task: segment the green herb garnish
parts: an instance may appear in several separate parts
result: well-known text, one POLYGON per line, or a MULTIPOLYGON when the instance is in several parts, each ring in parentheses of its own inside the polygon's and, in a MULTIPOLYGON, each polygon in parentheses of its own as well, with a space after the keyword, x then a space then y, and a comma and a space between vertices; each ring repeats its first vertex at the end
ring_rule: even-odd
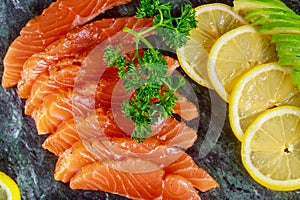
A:
POLYGON ((161 119, 170 117, 173 113, 173 108, 176 104, 178 97, 174 94, 181 86, 185 84, 185 79, 181 76, 169 76, 167 62, 161 53, 152 46, 152 45, 145 37, 148 33, 155 30, 156 32, 170 48, 179 48, 185 45, 188 39, 190 30, 196 27, 195 12, 191 5, 187 4, 183 5, 181 9, 181 15, 176 17, 171 14, 172 8, 169 2, 163 4, 158 0, 142 0, 136 16, 139 18, 154 16, 153 21, 153 27, 147 29, 141 32, 137 32, 127 27, 123 30, 135 36, 136 48, 134 57, 130 60, 126 60, 125 56, 120 54, 120 47, 106 47, 104 54, 104 61, 108 63, 108 67, 116 66, 119 70, 118 75, 122 80, 127 93, 135 91, 130 99, 123 102, 122 106, 122 110, 126 118, 130 119, 135 123, 135 128, 132 134, 132 138, 140 143, 151 134, 151 125, 161 119), (147 46, 147 50, 140 56, 139 45, 141 41, 147 46))

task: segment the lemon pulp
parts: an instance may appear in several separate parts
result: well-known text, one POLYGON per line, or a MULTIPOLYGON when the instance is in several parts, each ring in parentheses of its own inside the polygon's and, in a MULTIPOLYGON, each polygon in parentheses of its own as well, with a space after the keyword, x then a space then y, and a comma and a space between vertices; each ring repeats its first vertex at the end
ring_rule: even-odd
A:
POLYGON ((246 132, 244 140, 242 144, 242 161, 246 169, 253 178, 255 180, 262 185, 273 190, 285 191, 299 189, 300 187, 300 128, 300 110, 298 107, 286 106, 281 106, 265 112, 258 117, 249 127, 246 132))
POLYGON ((212 88, 208 78, 207 71, 207 63, 208 55, 213 45, 219 37, 228 31, 248 23, 240 16, 235 13, 230 6, 224 4, 218 3, 213 3, 200 6, 195 9, 197 22, 198 20, 197 28, 190 31, 190 39, 184 47, 177 49, 177 55, 182 68, 192 79, 201 85, 207 87, 212 88))

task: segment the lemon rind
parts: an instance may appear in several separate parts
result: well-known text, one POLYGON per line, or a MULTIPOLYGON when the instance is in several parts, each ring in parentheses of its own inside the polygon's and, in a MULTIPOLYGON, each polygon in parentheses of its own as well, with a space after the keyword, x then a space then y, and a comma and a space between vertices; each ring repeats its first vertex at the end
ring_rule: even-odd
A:
POLYGON ((255 119, 247 129, 242 144, 241 152, 242 162, 245 168, 251 177, 258 183, 269 189, 279 191, 289 191, 293 190, 300 189, 300 178, 293 180, 283 180, 285 181, 274 180, 268 177, 263 174, 253 165, 251 161, 250 154, 246 154, 245 152, 250 152, 250 142, 252 138, 261 125, 273 116, 275 112, 277 117, 278 116, 286 114, 293 114, 299 116, 300 120, 300 108, 293 106, 279 106, 281 107, 274 108, 266 111, 262 113, 259 117, 255 119))
MULTIPOLYGON (((214 89, 212 85, 209 80, 205 80, 207 79, 200 75, 199 75, 193 71, 186 60, 181 56, 185 54, 184 53, 183 51, 184 47, 177 49, 176 52, 179 62, 181 66, 184 71, 189 77, 200 85, 206 87, 210 89, 214 89)), ((219 10, 224 11, 228 13, 233 16, 236 20, 240 21, 241 23, 248 24, 248 22, 242 17, 235 12, 234 12, 232 7, 228 5, 220 3, 214 3, 210 4, 207 4, 199 6, 195 8, 195 15, 198 16, 198 15, 206 12, 210 12, 213 8, 215 8, 219 10)))
POLYGON ((213 86, 219 95, 227 102, 229 102, 229 100, 230 94, 225 90, 224 85, 220 82, 218 76, 217 78, 217 73, 214 66, 214 62, 216 59, 222 46, 227 44, 230 40, 238 35, 246 33, 257 32, 257 30, 254 26, 250 25, 244 25, 240 27, 239 27, 228 32, 221 36, 218 40, 213 46, 211 51, 210 52, 207 65, 208 67, 208 73, 209 79, 210 79, 213 86))
POLYGON ((277 70, 285 72, 283 73, 288 73, 292 70, 291 69, 287 67, 282 67, 276 62, 270 62, 272 63, 261 64, 253 68, 249 71, 242 75, 233 89, 231 94, 232 94, 229 99, 229 107, 228 105, 229 113, 229 121, 233 132, 239 141, 242 141, 244 136, 244 132, 241 128, 238 114, 238 110, 237 110, 240 98, 242 94, 242 90, 247 83, 256 76, 261 73, 264 72, 271 70, 277 70))

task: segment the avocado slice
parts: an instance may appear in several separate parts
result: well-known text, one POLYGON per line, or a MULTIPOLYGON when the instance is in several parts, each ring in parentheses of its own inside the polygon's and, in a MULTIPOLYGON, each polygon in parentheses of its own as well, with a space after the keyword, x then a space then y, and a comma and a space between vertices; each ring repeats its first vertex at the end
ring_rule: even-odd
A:
POLYGON ((294 12, 290 8, 285 5, 282 1, 278 0, 236 0, 233 2, 234 6, 234 11, 243 16, 250 11, 262 8, 276 8, 288 11, 289 12, 294 12))
POLYGON ((299 52, 300 54, 300 49, 297 49, 293 51, 278 51, 278 55, 277 53, 279 59, 281 59, 285 57, 288 57, 286 58, 290 57, 294 57, 298 55, 300 55, 299 52))
POLYGON ((268 23, 277 23, 275 22, 284 23, 294 24, 296 26, 300 24, 300 19, 298 20, 293 20, 290 18, 286 16, 274 15, 270 15, 267 17, 261 16, 257 18, 254 20, 253 20, 252 24, 255 25, 264 25, 268 23))
POLYGON ((293 66, 292 68, 293 70, 290 74, 291 77, 293 82, 298 88, 300 91, 300 82, 297 80, 300 80, 300 65, 298 66, 293 66))
POLYGON ((258 30, 259 33, 264 34, 268 34, 272 35, 277 34, 281 34, 289 33, 296 34, 300 34, 300 24, 296 24, 291 22, 270 22, 261 26, 258 30))
POLYGON ((300 35, 287 33, 288 34, 276 34, 272 36, 272 40, 271 41, 272 43, 287 42, 289 41, 294 42, 300 42, 300 35))
POLYGON ((299 24, 300 16, 293 12, 288 12, 288 11, 276 8, 260 8, 251 11, 246 14, 245 17, 246 20, 252 22, 259 18, 262 18, 268 20, 276 20, 281 21, 279 20, 287 19, 292 21, 296 20, 299 24))
POLYGON ((285 66, 289 66, 300 65, 300 56, 296 56, 298 55, 294 56, 285 56, 280 58, 278 62, 279 65, 285 66))
POLYGON ((295 50, 300 49, 300 41, 285 41, 281 42, 277 42, 275 43, 276 45, 276 49, 279 51, 291 51, 295 50))

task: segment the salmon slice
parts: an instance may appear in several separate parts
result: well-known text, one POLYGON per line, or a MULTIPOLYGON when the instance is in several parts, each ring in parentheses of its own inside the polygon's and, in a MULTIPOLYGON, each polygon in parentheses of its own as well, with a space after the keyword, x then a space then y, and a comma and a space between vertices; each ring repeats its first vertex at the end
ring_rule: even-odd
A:
MULTIPOLYGON (((85 163, 77 163, 76 160, 79 160, 81 155, 76 155, 83 151, 85 156, 87 153, 92 157, 98 161, 102 162, 115 161, 120 161, 125 160, 129 158, 136 159, 142 159, 150 162, 154 164, 159 168, 162 168, 170 164, 178 159, 181 155, 184 152, 178 148, 170 146, 161 145, 157 139, 151 138, 146 139, 143 143, 138 143, 130 138, 122 137, 124 138, 104 138, 88 140, 80 141, 82 140, 77 141, 72 147, 66 150, 61 154, 59 155, 58 162, 55 169, 56 172, 59 172, 56 180, 62 180, 63 182, 67 182, 70 180, 65 178, 64 179, 58 178, 59 177, 67 177, 71 178, 76 172, 74 169, 79 169, 85 165, 85 163), (69 169, 72 169, 70 172, 69 169)), ((132 168, 123 169, 122 170, 126 170, 127 172, 131 172, 132 168)), ((149 171, 143 171, 144 173, 149 171)))
MULTIPOLYGON (((29 98, 26 105, 27 107, 27 113, 32 113, 32 116, 36 123, 37 128, 39 134, 54 133, 62 121, 72 118, 75 114, 87 116, 92 112, 95 112, 95 109, 100 108, 105 108, 106 110, 110 108, 110 99, 112 90, 110 81, 104 81, 100 80, 101 86, 96 90, 92 84, 85 85, 81 87, 80 91, 75 94, 74 93, 72 88, 68 88, 52 87, 56 83, 50 84, 52 80, 47 80, 47 76, 45 79, 42 75, 41 77, 41 81, 44 87, 39 87, 37 86, 32 89, 34 94, 31 98, 29 98), (102 102, 97 102, 97 97, 95 103, 95 93, 101 89, 101 95, 102 94, 100 99, 102 102), (106 100, 102 96, 108 96, 106 100), (106 95, 104 92, 110 93, 106 95), (108 100, 105 104, 102 103, 108 100), (95 106, 101 104, 101 106, 95 106), (72 100, 75 99, 75 102, 72 100)), ((107 117, 109 118, 104 120, 106 123, 110 122, 110 128, 111 132, 117 132, 119 136, 122 131, 121 131, 115 123, 113 117, 112 113, 97 113, 98 120, 105 122, 100 118, 107 117)), ((39 82, 36 83, 39 85, 39 82)), ((106 134, 110 135, 109 133, 106 134)))
POLYGON ((199 117, 199 112, 195 104, 191 102, 185 97, 181 95, 178 93, 176 93, 176 96, 180 98, 176 101, 176 105, 173 107, 174 113, 175 113, 179 115, 184 119, 188 121, 192 120, 198 117, 199 117))
POLYGON ((40 105, 39 109, 33 111, 32 116, 36 124, 37 130, 38 130, 38 134, 42 134, 53 133, 57 130, 57 128, 61 123, 61 122, 69 119, 73 117, 72 104, 72 99, 70 98, 72 94, 72 90, 68 90, 66 91, 62 91, 58 93, 54 93, 50 94, 47 96, 45 101, 40 105))
MULTIPOLYGON (((95 138, 101 138, 105 137, 112 138, 114 137, 119 138, 126 137, 126 141, 130 134, 129 130, 133 130, 134 124, 126 123, 122 120, 125 124, 120 124, 116 122, 112 112, 108 109, 98 108, 96 111, 96 117, 94 118, 91 116, 84 118, 75 125, 73 118, 67 121, 62 122, 57 129, 57 131, 52 134, 47 138, 43 144, 43 147, 47 149, 56 155, 60 155, 64 151, 69 148, 77 141, 81 138, 82 139, 89 140, 95 138), (126 124, 127 126, 125 130, 120 128, 125 126, 126 124)), ((182 148, 187 148, 191 147, 197 138, 197 134, 195 130, 189 127, 183 122, 178 122, 175 118, 171 118, 164 121, 153 126, 153 133, 150 137, 157 139, 161 145, 165 145, 174 146, 182 148)), ((105 144, 104 147, 98 146, 98 148, 104 148, 105 144)), ((116 117, 122 116, 122 113, 116 117)), ((105 148, 113 148, 109 146, 105 148)))
MULTIPOLYGON (((133 36, 124 33, 122 36, 124 36, 123 41, 119 38, 114 40, 106 40, 112 37, 117 33, 122 31, 124 27, 132 28, 132 29, 152 26, 152 19, 148 18, 138 19, 134 17, 125 17, 123 18, 112 18, 99 20, 73 30, 60 39, 53 43, 45 49, 45 51, 33 55, 23 64, 23 70, 21 74, 21 78, 18 84, 18 93, 23 98, 28 98, 30 94, 30 89, 34 81, 38 76, 41 73, 50 69, 56 68, 56 65, 63 59, 72 59, 76 60, 86 56, 94 48, 101 43, 109 44, 128 43, 133 41, 133 36)), ((97 52, 97 56, 103 58, 99 52, 97 52)))
POLYGON ((184 122, 180 122, 174 118, 170 118, 156 123, 152 126, 153 131, 151 135, 152 138, 156 138, 161 141, 162 144, 166 145, 170 145, 182 148, 188 148, 192 146, 196 140, 197 138, 197 134, 195 130, 187 126, 184 122))
POLYGON ((30 20, 20 32, 20 36, 16 38, 9 48, 4 59, 4 72, 2 80, 2 86, 5 88, 15 86, 21 78, 21 72, 23 68, 23 65, 27 59, 36 53, 42 52, 46 47, 76 27, 84 24, 97 16, 98 14, 102 13, 111 8, 123 4, 129 3, 132 0, 120 0, 116 1, 112 0, 83 0, 79 1, 75 0, 57 0, 44 10, 42 14, 30 20))
POLYGON ((58 128, 56 132, 48 136, 42 145, 44 149, 46 149, 58 156, 68 149, 72 147, 73 144, 80 140, 80 138, 76 129, 73 118, 70 119, 62 122, 58 128))
POLYGON ((64 121, 60 124, 55 132, 47 137, 43 144, 43 148, 48 150, 58 156, 62 154, 66 150, 72 147, 72 145, 81 139, 85 139, 88 140, 92 138, 117 137, 125 137, 126 135, 117 125, 114 121, 112 116, 108 113, 102 109, 96 109, 97 117, 93 118, 91 116, 80 121, 77 118, 76 125, 74 119, 74 118, 64 121))
POLYGON ((181 176, 170 174, 172 175, 167 175, 164 180, 163 185, 162 199, 165 200, 184 200, 182 199, 189 200, 199 200, 201 199, 197 192, 192 183, 181 176))
POLYGON ((97 88, 95 95, 96 107, 112 107, 113 104, 116 107, 121 105, 125 99, 129 99, 131 94, 126 93, 126 91, 122 83, 123 83, 121 79, 118 76, 118 71, 117 69, 112 67, 104 71, 107 72, 108 70, 108 73, 104 73, 104 74, 101 79, 98 83, 97 88))
POLYGON ((93 139, 95 140, 86 141, 85 145, 88 150, 93 156, 93 157, 102 162, 110 161, 110 160, 114 161, 118 161, 123 160, 127 158, 137 158, 145 160, 155 164, 161 168, 168 165, 176 160, 180 157, 183 152, 181 149, 171 146, 161 145, 157 139, 151 138, 145 139, 144 142, 140 143, 137 142, 128 137, 129 138, 113 138, 111 139, 107 138, 99 140, 93 139))
POLYGON ((203 192, 205 192, 213 188, 215 188, 219 186, 217 182, 202 168, 197 165, 188 154, 184 153, 175 162, 164 168, 166 174, 175 174, 179 175, 183 177, 192 183, 194 187, 198 189, 203 192))
POLYGON ((25 114, 28 115, 32 115, 32 112, 40 106, 45 100, 47 96, 48 95, 55 92, 56 91, 60 88, 58 84, 55 81, 51 80, 50 79, 48 73, 44 72, 45 73, 40 74, 33 84, 31 91, 31 96, 26 100, 25 107, 25 114))
MULTIPOLYGON (((66 66, 60 67, 50 71, 50 75, 46 72, 41 73, 33 83, 30 96, 26 101, 25 108, 25 115, 31 115, 33 111, 39 107, 49 94, 57 92, 62 89, 72 89, 74 85, 74 82, 78 72, 80 69, 80 65, 71 64, 71 65, 67 64, 66 66)), ((109 77, 113 77, 115 76, 110 68, 107 71, 102 77, 102 78, 99 82, 97 91, 95 91, 95 98, 96 102, 99 101, 99 104, 105 102, 104 106, 110 106, 110 93, 112 92, 104 88, 112 85, 114 82, 104 80, 104 78, 109 77), (109 92, 109 94, 105 94, 102 92, 109 92), (108 96, 109 98, 102 98, 108 96)), ((124 94, 116 93, 118 98, 124 94)), ((100 107, 97 103, 96 108, 100 107)), ((120 89, 117 90, 120 91, 120 89)))
MULTIPOLYGON (((162 187, 164 171, 160 170, 151 171, 147 173, 131 173, 117 170, 113 167, 109 167, 112 165, 123 165, 122 161, 114 161, 109 163, 103 163, 99 162, 93 163, 85 167, 79 172, 71 179, 70 184, 71 189, 98 190, 112 193, 117 194, 133 199, 155 199, 162 195, 162 187)), ((154 165, 146 161, 141 160, 137 159, 130 159, 130 161, 123 161, 127 164, 130 163, 134 170, 139 170, 139 168, 150 168, 154 165)))
POLYGON ((81 141, 77 141, 77 142, 73 144, 73 146, 65 151, 61 155, 58 159, 54 173, 54 176, 55 180, 65 182, 69 182, 72 177, 83 167, 91 163, 97 162, 96 161, 96 159, 88 152, 86 148, 82 143, 81 141))

